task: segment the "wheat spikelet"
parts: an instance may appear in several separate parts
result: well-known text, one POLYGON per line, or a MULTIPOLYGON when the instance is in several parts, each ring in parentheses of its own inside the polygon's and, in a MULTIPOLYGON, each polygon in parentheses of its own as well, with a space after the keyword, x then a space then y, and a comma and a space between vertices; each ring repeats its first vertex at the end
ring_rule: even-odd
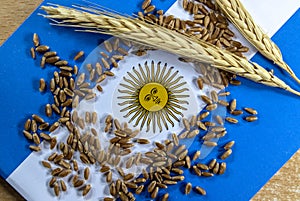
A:
POLYGON ((235 55, 225 50, 219 48, 202 40, 194 39, 193 37, 187 36, 157 25, 146 23, 140 20, 128 17, 126 17, 107 12, 97 12, 97 14, 89 13, 89 12, 95 12, 94 10, 87 8, 80 8, 89 11, 87 12, 60 6, 56 7, 48 6, 43 6, 42 9, 46 11, 48 15, 43 16, 53 20, 61 20, 55 24, 61 26, 67 26, 83 28, 87 31, 112 35, 133 41, 137 43, 144 44, 157 49, 161 49, 200 62, 211 63, 212 66, 217 68, 249 79, 255 82, 267 85, 269 86, 281 88, 300 96, 299 92, 294 90, 273 74, 257 64, 235 55))
POLYGON ((239 0, 216 0, 217 4, 223 12, 249 42, 263 55, 267 58, 271 60, 276 64, 286 71, 300 84, 300 81, 292 70, 284 61, 281 53, 278 47, 268 36, 254 21, 252 17, 239 0))

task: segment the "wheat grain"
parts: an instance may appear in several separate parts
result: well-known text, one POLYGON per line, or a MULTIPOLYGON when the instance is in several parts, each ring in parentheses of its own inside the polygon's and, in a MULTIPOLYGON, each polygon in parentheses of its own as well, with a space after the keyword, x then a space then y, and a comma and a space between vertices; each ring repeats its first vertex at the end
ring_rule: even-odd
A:
POLYGON ((292 78, 294 78, 300 84, 300 80, 296 76, 292 69, 284 62, 282 55, 278 47, 268 36, 255 22, 250 14, 239 0, 216 0, 217 4, 223 12, 249 42, 262 54, 267 58, 271 60, 279 66, 290 74, 292 78))
POLYGON ((98 14, 94 14, 84 11, 94 11, 90 8, 81 7, 83 11, 61 6, 42 6, 42 9, 48 13, 44 17, 55 20, 60 20, 59 24, 55 24, 58 26, 65 26, 82 28, 82 31, 108 34, 117 36, 123 39, 130 40, 134 42, 144 44, 154 48, 161 49, 185 57, 190 58, 198 62, 207 62, 211 63, 213 67, 244 77, 258 83, 264 84, 268 86, 281 88, 300 96, 299 92, 293 89, 277 77, 256 63, 251 62, 246 59, 201 40, 196 39, 193 37, 184 35, 157 25, 144 22, 140 20, 122 16, 107 12, 102 12, 97 11, 98 14), (98 30, 100 26, 102 30, 98 30))
POLYGON ((84 51, 80 51, 74 56, 73 60, 75 61, 79 59, 84 55, 84 51))

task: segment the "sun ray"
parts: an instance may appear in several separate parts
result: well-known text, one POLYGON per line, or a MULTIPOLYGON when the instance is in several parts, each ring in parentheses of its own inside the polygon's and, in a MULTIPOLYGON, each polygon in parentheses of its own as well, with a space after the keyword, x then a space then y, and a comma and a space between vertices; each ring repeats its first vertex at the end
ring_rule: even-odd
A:
POLYGON ((182 89, 171 91, 175 94, 180 93, 182 93, 190 90, 188 88, 184 88, 182 89))
POLYGON ((173 81, 165 84, 165 87, 168 88, 169 88, 173 85, 174 85, 180 81, 183 77, 184 76, 180 76, 173 81))
POLYGON ((120 85, 124 87, 125 88, 129 89, 133 91, 135 91, 135 88, 132 87, 122 83, 120 85))
POLYGON ((131 74, 133 73, 128 72, 128 75, 132 78, 130 79, 134 80, 136 84, 140 86, 144 84, 133 75, 131 74))
POLYGON ((139 103, 135 103, 135 104, 130 105, 126 107, 119 111, 124 112, 126 111, 134 108, 139 106, 139 103))
POLYGON ((170 67, 168 70, 168 71, 164 77, 163 78, 161 82, 162 86, 163 84, 164 86, 165 80, 167 80, 171 73, 174 67, 170 67))
POLYGON ((126 79, 128 78, 123 77, 124 81, 125 81, 133 86, 133 87, 138 88, 139 88, 139 85, 135 84, 132 80, 126 79))
POLYGON ((141 124, 140 127, 140 129, 141 131, 145 123, 147 118, 148 118, 149 114, 149 111, 146 111, 146 114, 145 114, 141 124))
POLYGON ((131 104, 139 101, 135 100, 132 100, 130 101, 126 101, 119 103, 118 104, 118 105, 123 106, 129 104, 131 104))
POLYGON ((174 98, 170 98, 169 100, 175 103, 181 104, 185 104, 189 105, 189 102, 188 101, 180 100, 174 98))
POLYGON ((186 110, 188 109, 184 107, 175 103, 171 102, 169 105, 175 108, 177 108, 181 110, 186 110))
POLYGON ((142 108, 141 109, 142 112, 136 117, 136 121, 134 127, 135 127, 140 123, 138 122, 142 119, 140 118, 143 118, 148 111, 142 108))
POLYGON ((133 113, 138 111, 139 109, 140 108, 135 108, 131 110, 125 115, 123 116, 126 118, 133 114, 133 113))
POLYGON ((173 114, 177 114, 183 117, 183 114, 179 111, 178 111, 173 107, 169 105, 166 106, 166 111, 170 113, 169 114, 176 120, 179 121, 179 119, 173 114))
POLYGON ((155 78, 154 82, 157 82, 159 78, 161 67, 160 66, 161 62, 158 62, 156 71, 155 78))
POLYGON ((145 83, 145 82, 140 73, 133 67, 133 71, 137 76, 140 81, 141 81, 141 85, 142 87, 145 83))
POLYGON ((167 63, 165 63, 162 70, 160 74, 160 76, 158 80, 158 83, 161 83, 165 72, 167 67, 167 63))
POLYGON ((174 86, 173 85, 170 89, 169 87, 169 91, 172 91, 186 84, 186 82, 183 82, 178 84, 174 86))
POLYGON ((171 92, 170 91, 171 95, 168 97, 173 98, 187 98, 190 96, 188 95, 176 95, 171 92))
POLYGON ((174 127, 174 123, 169 116, 169 113, 168 115, 167 110, 162 110, 162 112, 166 119, 172 126, 173 127, 174 127))
MULTIPOLYGON (((168 107, 165 108, 166 114, 167 114, 171 116, 175 121, 179 122, 180 121, 179 118, 175 115, 174 114, 172 111, 170 111, 168 107)), ((174 122, 173 123, 174 125, 174 122)), ((174 127, 174 126, 173 125, 173 127, 174 127)))
POLYGON ((151 64, 151 80, 149 81, 154 82, 155 82, 155 71, 154 66, 154 62, 152 59, 151 64))
POLYGON ((157 120, 157 124, 159 128, 159 132, 162 132, 163 128, 162 130, 162 127, 160 119, 159 112, 156 113, 157 120))
POLYGON ((170 81, 174 79, 174 77, 178 75, 179 71, 178 70, 170 76, 167 80, 161 83, 162 85, 167 86, 170 81))
POLYGON ((152 121, 152 127, 154 134, 156 131, 156 112, 152 113, 153 116, 151 117, 153 118, 152 121))
POLYGON ((143 69, 141 65, 139 63, 139 69, 142 75, 143 79, 145 82, 146 84, 147 82, 148 78, 147 78, 143 69))
POLYGON ((138 112, 134 114, 128 122, 129 123, 130 123, 136 119, 138 115, 144 111, 145 110, 141 109, 141 105, 139 108, 140 108, 138 112))
POLYGON ((120 97, 116 97, 119 99, 135 99, 135 96, 118 96, 120 97))
POLYGON ((147 128, 146 132, 148 132, 150 130, 150 126, 151 122, 153 119, 153 112, 150 112, 148 117, 147 120, 147 128))
POLYGON ((129 90, 122 90, 118 89, 119 92, 122 93, 132 95, 136 95, 137 93, 138 92, 133 92, 129 90))
POLYGON ((149 83, 151 78, 150 75, 150 71, 147 61, 146 61, 144 65, 146 70, 147 76, 146 74, 147 78, 147 83, 149 83))

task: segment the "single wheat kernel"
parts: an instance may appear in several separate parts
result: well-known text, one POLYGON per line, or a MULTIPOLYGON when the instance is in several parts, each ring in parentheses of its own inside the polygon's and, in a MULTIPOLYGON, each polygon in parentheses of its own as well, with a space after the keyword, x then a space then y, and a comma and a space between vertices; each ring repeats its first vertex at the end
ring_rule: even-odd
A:
POLYGON ((229 106, 230 110, 230 111, 234 111, 236 108, 236 99, 233 99, 230 104, 229 106))
POLYGON ((249 113, 253 115, 257 115, 258 114, 257 110, 256 110, 252 108, 245 107, 244 110, 249 113))
POLYGON ((213 174, 217 174, 219 171, 220 164, 217 162, 212 170, 213 174))
POLYGON ((187 134, 187 138, 193 138, 194 137, 200 133, 199 129, 195 129, 191 131, 187 134))
POLYGON ((206 104, 211 105, 213 102, 210 98, 204 95, 201 95, 201 98, 206 104))
POLYGON ((193 165, 195 166, 192 167, 194 172, 195 172, 197 176, 201 176, 202 173, 201 172, 197 167, 198 166, 193 165))
POLYGON ((73 60, 75 61, 78 60, 84 55, 84 51, 80 51, 74 56, 73 60))
POLYGON ((241 85, 241 82, 238 80, 230 80, 230 84, 237 86, 241 85))
POLYGON ((151 4, 151 0, 145 0, 142 4, 142 9, 144 10, 151 4))
POLYGON ((35 49, 37 52, 42 53, 43 53, 49 50, 51 48, 49 46, 43 45, 39 45, 41 46, 37 46, 35 49))
POLYGON ((191 183, 187 183, 185 187, 185 192, 186 196, 188 194, 190 194, 192 188, 192 184, 191 183))
POLYGON ((113 51, 113 48, 111 43, 107 40, 105 41, 104 42, 104 46, 106 50, 110 53, 113 51))
POLYGON ((235 124, 238 123, 238 120, 234 118, 230 117, 226 117, 225 119, 227 122, 235 124))
POLYGON ((33 119, 31 122, 31 130, 32 132, 36 132, 37 130, 37 124, 35 120, 33 119))
POLYGON ((115 199, 114 198, 106 197, 102 199, 104 200, 102 201, 115 201, 115 199))
POLYGON ((36 55, 35 50, 32 46, 30 49, 30 52, 32 59, 36 59, 36 55))
POLYGON ((206 106, 206 110, 211 111, 216 109, 217 108, 217 104, 211 104, 206 106))
POLYGON ((68 65, 68 61, 64 60, 59 60, 61 61, 57 61, 57 62, 53 64, 56 66, 64 66, 68 65))
POLYGON ((137 139, 136 142, 140 144, 148 144, 151 142, 147 139, 137 139))
POLYGON ((106 69, 110 69, 110 65, 105 58, 102 57, 101 60, 103 64, 106 69))
POLYGON ((201 176, 207 177, 211 177, 215 175, 214 174, 210 172, 202 172, 201 176))
POLYGON ((219 100, 218 103, 219 104, 226 107, 230 105, 229 104, 227 101, 223 100, 219 100))
POLYGON ((25 130, 23 130, 24 137, 25 136, 28 140, 32 140, 33 138, 32 134, 29 132, 25 130))
POLYGON ((84 170, 84 179, 87 180, 89 179, 90 174, 90 170, 87 166, 84 170))
POLYGON ((85 186, 82 193, 82 196, 86 196, 90 191, 91 189, 91 185, 89 184, 85 186))
POLYGON ((219 171, 220 176, 221 175, 225 173, 226 168, 226 164, 227 163, 223 162, 220 164, 219 171))
POLYGON ((39 145, 40 143, 40 139, 38 135, 36 134, 38 133, 34 133, 32 136, 33 140, 36 145, 39 145))
POLYGON ((54 185, 54 191, 56 197, 57 195, 57 198, 60 194, 60 189, 58 184, 56 182, 54 185))
POLYGON ((39 37, 37 33, 34 33, 33 36, 33 43, 35 47, 39 46, 40 40, 39 42, 39 37))
POLYGON ((228 158, 232 153, 232 149, 229 149, 225 151, 220 157, 223 161, 224 160, 228 158))
POLYGON ((200 90, 204 89, 203 88, 203 80, 200 76, 197 80, 197 84, 200 90))
POLYGON ((154 5, 150 5, 144 9, 144 13, 147 14, 145 13, 149 13, 155 10, 155 6, 154 5))
POLYGON ((224 123, 223 119, 220 115, 216 115, 215 117, 216 121, 219 125, 224 125, 224 123))
POLYGON ((57 180, 56 177, 52 177, 50 181, 49 182, 49 187, 52 188, 53 188, 55 183, 56 183, 57 180))
POLYGON ((54 149, 55 145, 56 147, 57 141, 56 137, 52 137, 54 138, 51 138, 50 145, 50 149, 54 149))
POLYGON ((209 163, 208 165, 209 169, 213 169, 213 168, 215 165, 217 161, 216 159, 212 159, 209 163))
POLYGON ((49 57, 45 59, 45 62, 51 64, 53 64, 60 60, 60 57, 56 56, 52 56, 54 57, 49 57))
POLYGON ((27 131, 29 131, 31 127, 31 120, 29 119, 27 119, 24 125, 24 129, 27 131))
POLYGON ((237 116, 243 114, 243 111, 241 110, 233 110, 235 111, 230 111, 230 114, 237 116))
POLYGON ((59 126, 59 122, 55 122, 54 124, 50 126, 49 131, 50 132, 52 132, 56 130, 59 126))
POLYGON ((185 118, 183 118, 182 121, 185 128, 185 129, 189 131, 190 129, 190 125, 189 121, 185 118))
POLYGON ((202 188, 198 186, 195 188, 198 193, 202 195, 206 195, 206 191, 202 188))
POLYGON ((67 187, 64 181, 62 180, 60 180, 60 184, 62 191, 66 192, 67 191, 67 187))
POLYGON ((224 149, 227 150, 232 148, 235 143, 235 141, 231 141, 229 142, 224 145, 224 149))
POLYGON ((172 136, 174 143, 174 145, 178 146, 179 144, 179 140, 177 136, 177 134, 173 133, 172 136))
POLYGON ((206 164, 198 163, 197 166, 199 169, 204 170, 209 170, 209 168, 206 164))
POLYGON ((56 56, 57 54, 57 52, 53 51, 49 51, 51 52, 45 52, 43 56, 47 58, 50 57, 56 56))
POLYGON ((46 161, 42 161, 42 165, 46 168, 51 169, 51 164, 50 163, 46 161))
POLYGON ((161 200, 164 201, 168 201, 169 195, 169 193, 167 193, 163 195, 161 200))
POLYGON ((37 146, 31 145, 30 144, 29 148, 34 151, 37 152, 41 151, 41 148, 37 146))
POLYGON ((216 142, 206 141, 204 141, 203 144, 210 147, 214 147, 218 145, 216 142))
POLYGON ((197 150, 193 156, 192 160, 194 161, 198 159, 200 156, 201 153, 198 149, 198 152, 197 150))
POLYGON ((259 118, 256 116, 247 116, 245 119, 246 121, 251 122, 255 121, 259 118))

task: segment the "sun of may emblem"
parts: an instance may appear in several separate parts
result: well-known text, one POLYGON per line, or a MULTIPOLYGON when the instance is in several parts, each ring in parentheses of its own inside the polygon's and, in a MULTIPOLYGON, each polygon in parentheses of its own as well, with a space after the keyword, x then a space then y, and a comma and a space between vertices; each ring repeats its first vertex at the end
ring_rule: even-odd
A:
POLYGON ((118 103, 122 108, 120 112, 126 113, 123 118, 129 118, 128 123, 134 122, 134 126, 140 126, 141 131, 145 125, 147 127, 146 131, 149 131, 152 123, 153 132, 156 132, 156 127, 158 127, 160 133, 163 129, 163 125, 168 130, 170 125, 174 126, 174 121, 180 121, 178 116, 183 116, 182 111, 188 109, 183 106, 190 104, 185 99, 189 97, 189 93, 185 93, 189 90, 185 85, 188 84, 183 80, 183 76, 179 76, 179 71, 174 71, 174 67, 168 67, 166 63, 162 68, 160 61, 155 65, 154 61, 152 61, 150 67, 146 61, 143 67, 140 63, 137 68, 133 67, 132 72, 127 72, 127 76, 123 77, 124 82, 120 84, 119 93, 123 95, 118 96, 118 103))

